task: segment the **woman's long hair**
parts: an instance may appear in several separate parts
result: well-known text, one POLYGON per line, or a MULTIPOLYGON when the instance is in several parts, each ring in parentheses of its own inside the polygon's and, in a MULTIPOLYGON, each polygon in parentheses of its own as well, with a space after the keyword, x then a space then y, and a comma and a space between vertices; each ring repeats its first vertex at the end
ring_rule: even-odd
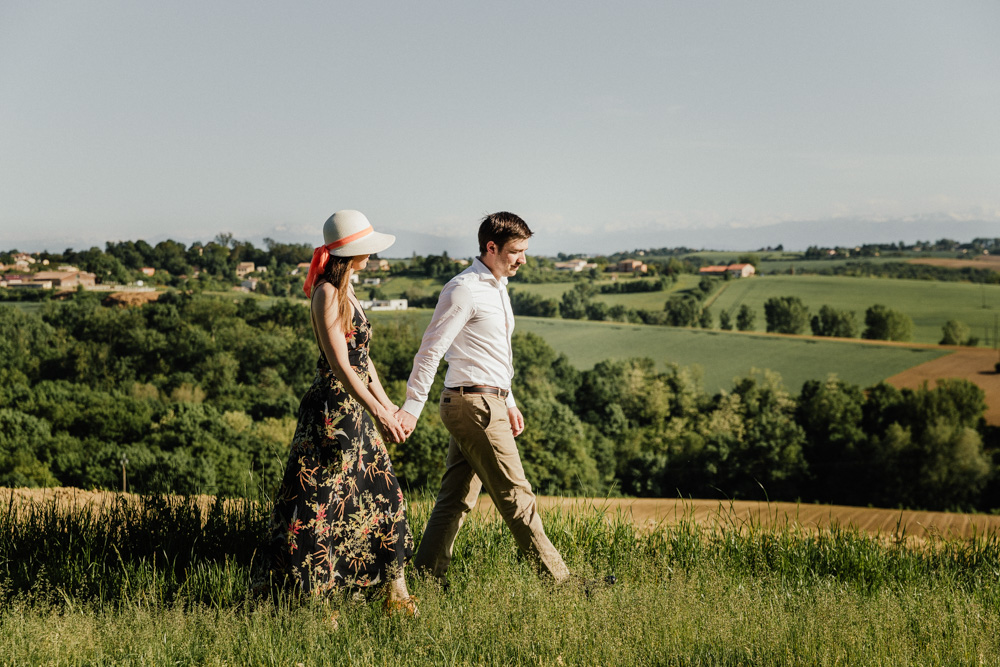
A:
POLYGON ((355 257, 340 257, 330 255, 322 274, 316 282, 327 282, 337 289, 337 300, 334 306, 342 331, 346 335, 354 328, 353 321, 353 307, 349 299, 351 268, 355 257))

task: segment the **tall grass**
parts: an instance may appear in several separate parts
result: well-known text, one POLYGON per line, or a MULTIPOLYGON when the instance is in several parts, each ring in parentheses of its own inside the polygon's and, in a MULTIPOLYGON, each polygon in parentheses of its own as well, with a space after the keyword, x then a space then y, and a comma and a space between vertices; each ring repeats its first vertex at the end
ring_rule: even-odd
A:
MULTIPOLYGON (((387 618, 376 600, 339 596, 323 602, 253 597, 250 584, 265 534, 267 508, 251 502, 221 503, 147 497, 131 503, 120 500, 102 509, 58 508, 53 503, 0 509, 0 664, 637 664, 644 665, 787 664, 992 664, 1000 660, 1000 546, 993 534, 966 541, 892 541, 841 528, 821 533, 735 522, 709 530, 688 520, 639 533, 625 515, 554 510, 544 516, 547 532, 575 572, 592 583, 614 573, 618 583, 556 586, 536 576, 533 564, 519 556, 512 537, 499 519, 473 514, 458 537, 447 593, 433 582, 411 576, 411 588, 422 600, 418 619, 387 618)), ((411 521, 417 535, 427 518, 428 501, 411 502, 411 521)))

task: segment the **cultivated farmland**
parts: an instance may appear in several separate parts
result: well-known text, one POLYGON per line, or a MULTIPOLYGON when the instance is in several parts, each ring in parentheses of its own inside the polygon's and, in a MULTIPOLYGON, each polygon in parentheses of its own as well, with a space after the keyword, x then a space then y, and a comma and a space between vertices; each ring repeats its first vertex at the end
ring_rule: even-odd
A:
POLYGON ((852 384, 868 386, 912 367, 948 354, 951 350, 929 347, 913 348, 904 346, 867 344, 845 341, 626 324, 540 318, 518 317, 516 330, 533 332, 541 336, 556 350, 563 353, 579 368, 590 368, 604 359, 652 358, 662 369, 669 364, 698 367, 705 390, 711 392, 731 389, 734 378, 747 376, 753 369, 769 369, 779 373, 790 390, 797 393, 804 382, 811 379, 824 379, 831 373, 852 384))
POLYGON ((757 328, 764 329, 763 307, 766 300, 773 297, 792 296, 800 298, 814 315, 824 304, 840 310, 856 311, 859 324, 863 325, 865 310, 871 305, 882 304, 908 315, 914 321, 913 342, 936 344, 941 339, 943 326, 950 318, 959 320, 972 327, 972 334, 983 340, 993 327, 996 315, 1000 313, 1000 285, 976 285, 968 283, 874 278, 808 276, 759 276, 750 279, 727 281, 712 303, 712 312, 729 311, 732 315, 743 304, 757 312, 757 328))

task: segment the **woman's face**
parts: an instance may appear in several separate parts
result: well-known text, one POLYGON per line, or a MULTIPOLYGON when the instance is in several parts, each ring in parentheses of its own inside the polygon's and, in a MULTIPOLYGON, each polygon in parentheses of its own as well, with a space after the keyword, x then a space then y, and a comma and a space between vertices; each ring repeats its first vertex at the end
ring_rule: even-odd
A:
POLYGON ((362 255, 354 257, 351 267, 353 271, 359 271, 363 269, 367 266, 369 255, 362 255))

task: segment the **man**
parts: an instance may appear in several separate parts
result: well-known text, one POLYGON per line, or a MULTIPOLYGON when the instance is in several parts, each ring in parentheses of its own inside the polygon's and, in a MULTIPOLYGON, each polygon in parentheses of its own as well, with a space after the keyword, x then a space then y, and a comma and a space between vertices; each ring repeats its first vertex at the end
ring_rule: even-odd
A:
POLYGON ((452 555, 454 541, 467 513, 473 509, 484 485, 522 551, 537 559, 542 569, 560 583, 570 576, 567 567, 546 535, 537 511, 536 499, 526 479, 514 438, 524 430, 524 420, 510 391, 513 373, 511 336, 515 324, 505 284, 524 263, 531 231, 521 218, 505 211, 486 216, 479 227, 479 256, 472 265, 445 285, 416 357, 407 386, 407 399, 396 415, 407 436, 412 432, 429 392, 442 356, 449 364, 440 404, 441 419, 451 435, 441 488, 412 564, 444 581, 452 555))

